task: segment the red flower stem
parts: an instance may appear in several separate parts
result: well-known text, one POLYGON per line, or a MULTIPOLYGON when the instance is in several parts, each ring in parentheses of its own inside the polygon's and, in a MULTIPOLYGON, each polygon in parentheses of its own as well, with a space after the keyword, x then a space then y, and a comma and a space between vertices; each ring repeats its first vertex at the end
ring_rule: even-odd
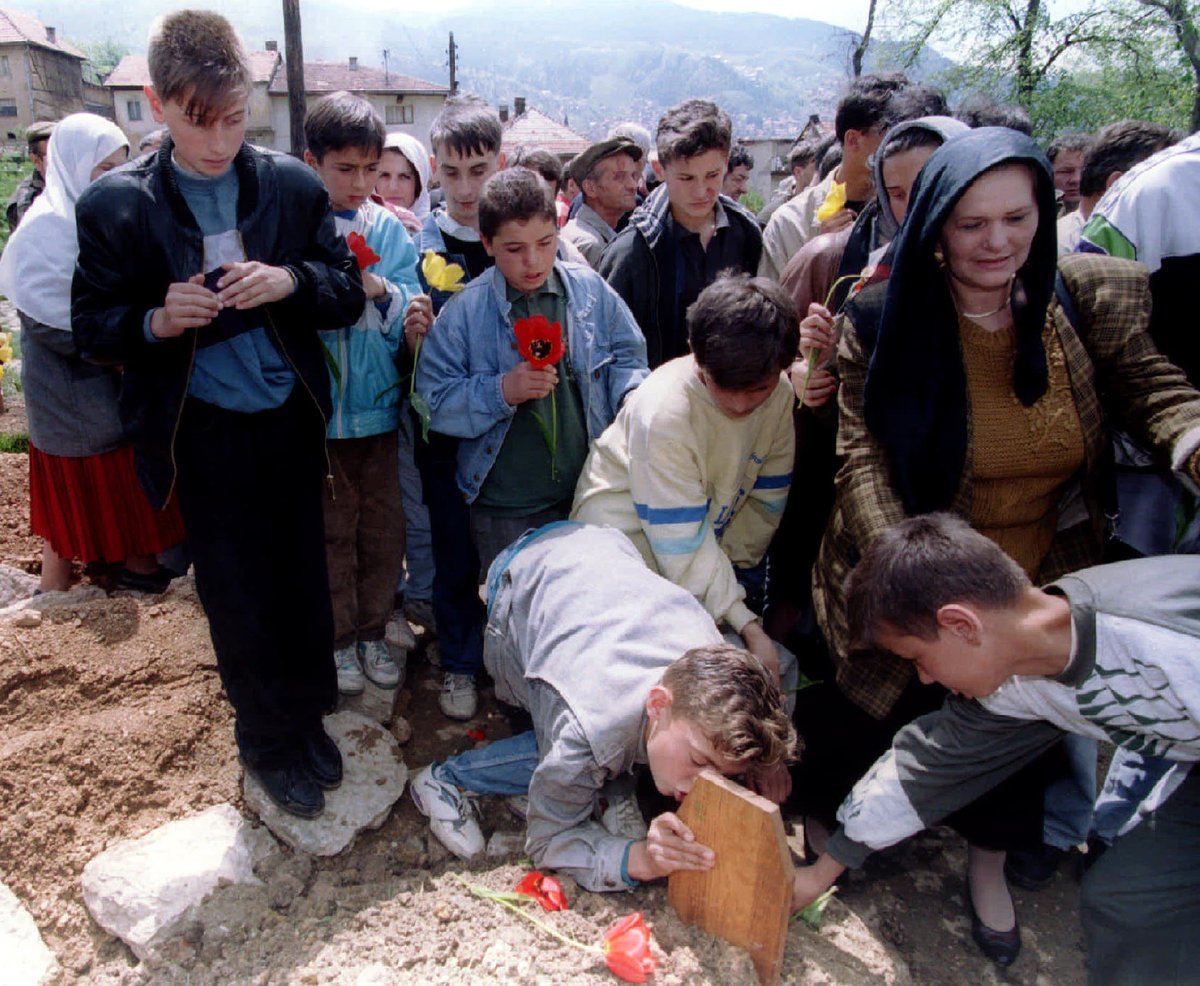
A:
POLYGON ((604 955, 602 946, 590 945, 581 942, 568 936, 523 910, 501 896, 487 888, 476 885, 470 884, 457 874, 450 874, 474 895, 484 899, 490 900, 507 908, 533 924, 565 944, 575 947, 583 951, 604 955))

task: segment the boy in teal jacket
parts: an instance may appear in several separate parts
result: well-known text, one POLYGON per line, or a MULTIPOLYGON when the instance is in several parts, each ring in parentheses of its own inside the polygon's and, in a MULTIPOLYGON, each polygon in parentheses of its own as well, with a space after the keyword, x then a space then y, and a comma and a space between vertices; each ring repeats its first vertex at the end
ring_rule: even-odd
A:
POLYGON ((332 411, 326 436, 331 478, 325 501, 325 536, 334 619, 334 658, 340 692, 354 695, 364 689, 364 675, 381 688, 398 687, 404 671, 392 658, 384 638, 404 558, 404 518, 398 483, 397 436, 401 390, 397 361, 403 343, 403 315, 411 297, 419 293, 415 247, 399 218, 369 198, 375 183, 385 135, 384 123, 368 102, 345 91, 329 95, 314 106, 305 120, 306 162, 320 175, 329 193, 337 228, 358 260, 368 303, 355 325, 320 333, 331 376, 332 411))

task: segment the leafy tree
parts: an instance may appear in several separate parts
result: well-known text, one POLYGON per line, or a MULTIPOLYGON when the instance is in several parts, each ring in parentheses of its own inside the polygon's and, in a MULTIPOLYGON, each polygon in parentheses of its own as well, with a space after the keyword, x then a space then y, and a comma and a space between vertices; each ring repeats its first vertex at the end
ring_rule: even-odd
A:
POLYGON ((1192 131, 1200 131, 1200 33, 1197 28, 1197 7, 1195 3, 1189 5, 1185 0, 1137 0, 1142 6, 1154 12, 1168 26, 1192 72, 1192 101, 1190 127, 1192 131))
POLYGON ((107 77, 125 56, 131 53, 130 48, 126 45, 110 38, 102 41, 76 43, 76 47, 86 56, 87 60, 95 69, 101 79, 107 77))

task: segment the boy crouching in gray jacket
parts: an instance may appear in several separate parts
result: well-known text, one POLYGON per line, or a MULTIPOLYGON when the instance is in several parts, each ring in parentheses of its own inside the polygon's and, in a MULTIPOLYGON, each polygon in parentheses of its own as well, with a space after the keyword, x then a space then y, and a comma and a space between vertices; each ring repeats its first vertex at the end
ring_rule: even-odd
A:
POLYGON ((682 800, 704 767, 730 776, 775 768, 793 755, 797 741, 780 693, 758 661, 747 652, 724 643, 711 617, 691 594, 650 571, 631 542, 617 530, 560 521, 528 533, 500 554, 488 573, 488 614, 483 656, 500 700, 529 710, 535 729, 430 765, 415 776, 410 789, 418 808, 430 818, 432 831, 453 852, 466 859, 484 849, 483 837, 465 794, 528 795, 526 850, 537 867, 564 871, 589 891, 618 891, 681 869, 706 870, 716 862, 712 850, 695 842, 691 832, 673 812, 655 817, 644 840, 612 834, 593 818, 600 789, 638 764, 647 765, 659 792, 682 800))

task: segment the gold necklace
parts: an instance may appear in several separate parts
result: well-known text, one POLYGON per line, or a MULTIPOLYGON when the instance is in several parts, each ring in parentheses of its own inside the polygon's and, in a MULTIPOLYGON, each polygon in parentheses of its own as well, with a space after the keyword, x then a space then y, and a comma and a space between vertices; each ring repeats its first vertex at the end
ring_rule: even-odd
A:
POLYGON ((1009 302, 1006 300, 998 307, 990 311, 982 313, 975 313, 959 310, 959 314, 963 317, 973 320, 978 320, 991 317, 1001 312, 1008 306, 1009 302))

